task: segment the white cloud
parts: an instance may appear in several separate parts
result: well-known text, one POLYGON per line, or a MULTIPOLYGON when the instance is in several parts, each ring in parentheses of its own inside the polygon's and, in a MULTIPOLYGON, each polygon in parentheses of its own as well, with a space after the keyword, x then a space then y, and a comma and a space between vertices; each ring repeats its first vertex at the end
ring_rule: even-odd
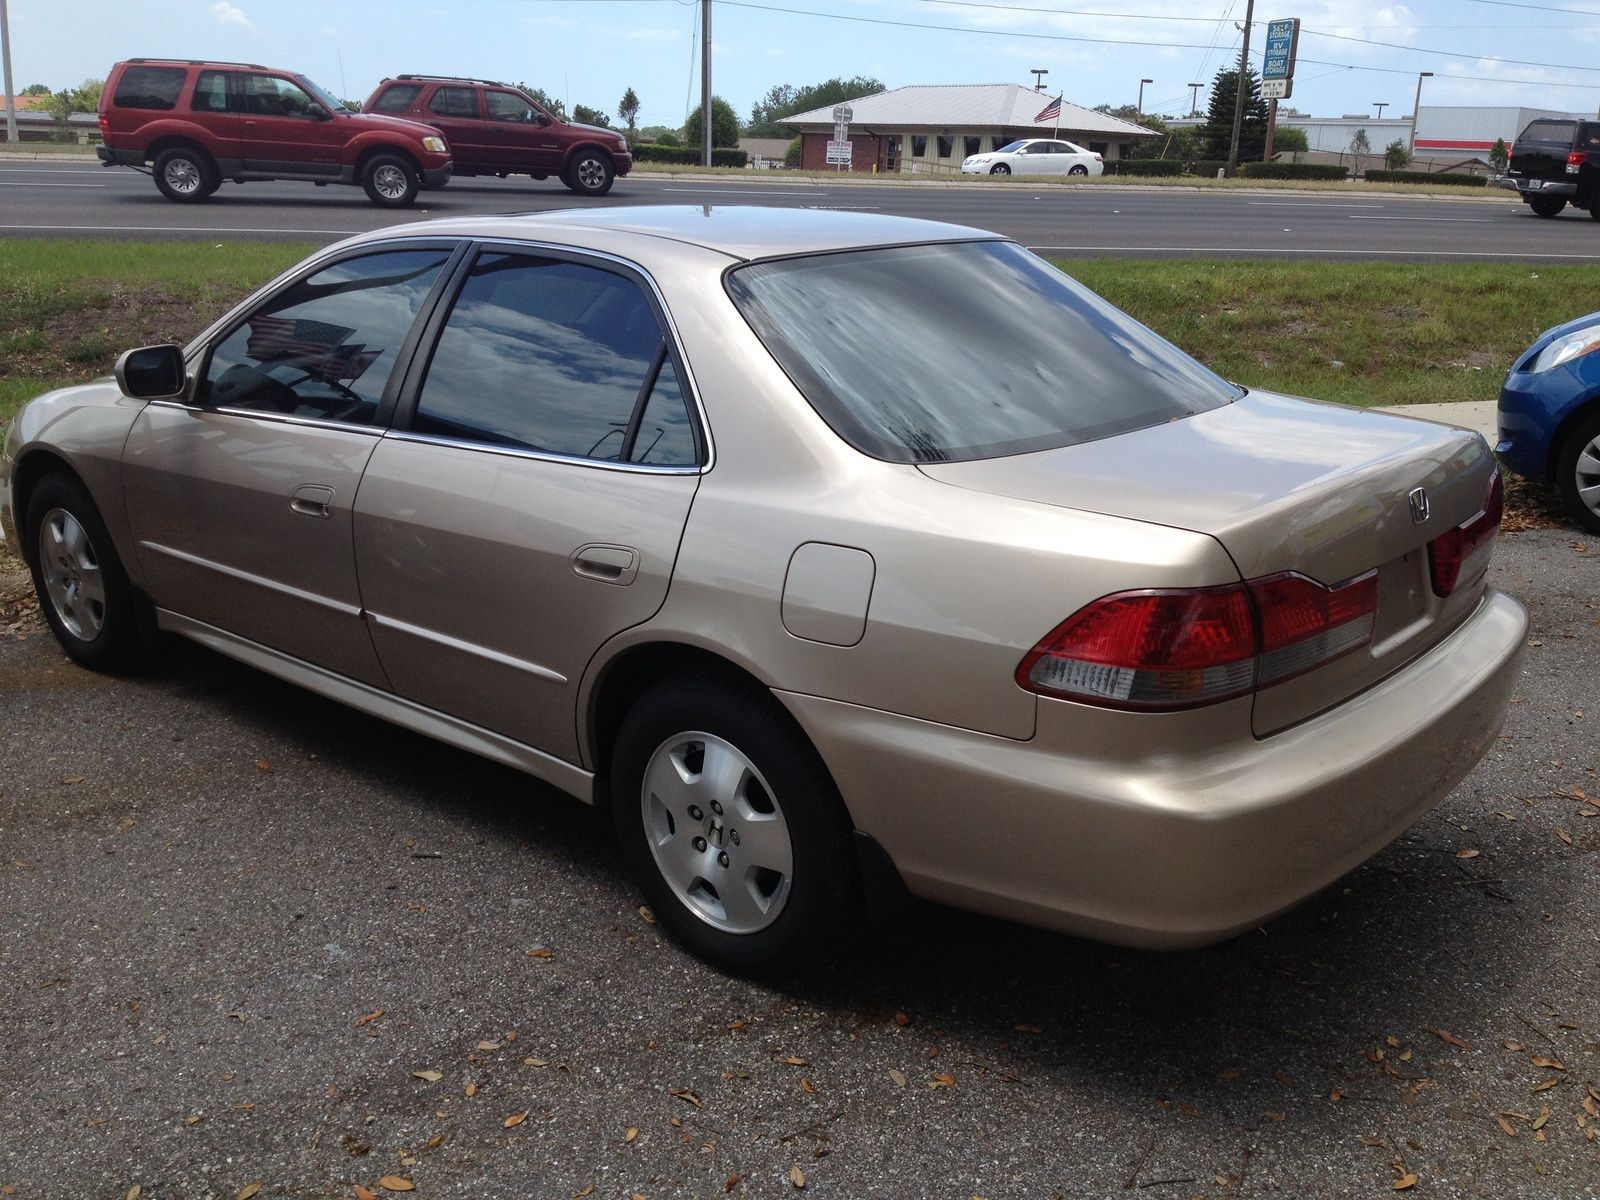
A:
POLYGON ((225 0, 220 0, 212 5, 210 11, 219 23, 226 25, 232 25, 254 31, 256 27, 239 7, 225 0))

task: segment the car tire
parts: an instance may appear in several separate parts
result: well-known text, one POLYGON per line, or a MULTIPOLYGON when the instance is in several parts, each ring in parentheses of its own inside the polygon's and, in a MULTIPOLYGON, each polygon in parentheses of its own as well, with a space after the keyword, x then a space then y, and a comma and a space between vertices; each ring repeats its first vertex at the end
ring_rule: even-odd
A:
POLYGON ((858 924, 860 881, 855 867, 853 828, 828 770, 801 730, 771 696, 751 685, 707 673, 663 684, 645 693, 624 718, 611 762, 611 812, 624 859, 661 924, 697 954, 722 969, 739 974, 791 973, 837 953, 858 924))
POLYGON ((1592 533, 1600 534, 1600 413, 1582 421, 1567 435, 1560 448, 1557 461, 1556 485, 1569 515, 1581 526, 1592 533))
POLYGON ((1006 176, 1012 173, 1010 166, 1006 164, 1003 163, 992 166, 989 172, 992 175, 997 175, 1006 176))
POLYGON ((99 511, 81 482, 69 475, 58 471, 39 482, 29 502, 27 515, 31 573, 42 613, 68 657, 85 666, 103 671, 129 664, 144 646, 138 626, 134 592, 99 511))
POLYGON ((614 167, 609 157, 600 151, 592 150, 582 150, 570 161, 562 175, 563 183, 576 194, 594 197, 604 196, 610 191, 614 180, 614 167))
POLYGON ((420 181, 414 165, 399 154, 379 153, 367 160, 361 176, 362 185, 371 202, 381 207, 396 208, 408 206, 414 202, 420 188, 420 181))
POLYGON ((220 186, 221 178, 216 166, 205 152, 188 146, 166 149, 155 158, 151 172, 158 189, 168 200, 179 203, 198 203, 208 198, 220 186))
POLYGON ((1535 197, 1528 200, 1530 207, 1536 216, 1544 218, 1552 218, 1558 216, 1566 206, 1566 200, 1559 197, 1535 197))
POLYGON ((1087 167, 1080 164, 1072 166, 1068 172, 1069 176, 1087 176, 1089 172, 1087 167))

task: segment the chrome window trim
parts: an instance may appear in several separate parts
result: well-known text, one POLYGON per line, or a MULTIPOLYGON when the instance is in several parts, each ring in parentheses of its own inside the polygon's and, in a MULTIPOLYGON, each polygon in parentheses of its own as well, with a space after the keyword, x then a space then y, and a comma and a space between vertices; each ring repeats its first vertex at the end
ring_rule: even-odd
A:
POLYGON ((376 440, 384 434, 386 428, 371 424, 360 424, 310 418, 287 414, 219 406, 200 405, 188 400, 169 398, 149 401, 152 406, 181 409, 198 414, 212 413, 317 429, 366 434, 376 440))
POLYGON ((709 466, 672 466, 636 463, 624 463, 581 456, 557 454, 470 440, 449 438, 430 434, 419 434, 391 428, 382 432, 383 439, 420 444, 441 446, 449 448, 575 466, 637 474, 698 476, 709 470, 709 466))
MULTIPOLYGON (((610 252, 541 241, 496 236, 471 239, 480 252, 524 253, 531 250, 563 260, 584 259, 598 260, 622 268, 627 275, 644 281, 655 301, 656 307, 666 323, 665 335, 669 343, 669 361, 681 369, 680 387, 686 387, 693 404, 693 415, 697 420, 705 445, 705 462, 694 467, 672 467, 672 471, 703 473, 715 467, 716 455, 714 440, 694 375, 694 368, 683 348, 683 340, 664 294, 652 275, 638 263, 610 252)), ((594 462, 588 459, 568 459, 564 456, 549 456, 565 461, 594 462)), ((425 375, 418 388, 417 401, 421 399, 421 389, 425 384, 425 375)), ((452 303, 459 294, 459 286, 455 296, 449 297, 452 303)))

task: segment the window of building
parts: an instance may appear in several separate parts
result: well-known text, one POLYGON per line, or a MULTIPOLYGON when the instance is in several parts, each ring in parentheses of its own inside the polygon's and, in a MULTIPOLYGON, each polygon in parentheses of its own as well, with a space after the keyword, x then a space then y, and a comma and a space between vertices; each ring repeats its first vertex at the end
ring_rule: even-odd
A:
POLYGON ((1011 140, 1002 135, 997 135, 990 138, 992 150, 998 152, 1011 143, 1011 140))
POLYGON ((912 149, 912 156, 916 158, 921 158, 926 156, 927 146, 927 139, 926 135, 911 135, 912 149))
POLYGON ((964 139, 964 154, 969 157, 981 153, 981 146, 982 140, 981 136, 966 136, 964 139))
POLYGON ((954 139, 952 135, 939 135, 937 139, 938 157, 941 160, 950 158, 952 156, 954 144, 954 139))
POLYGON ((178 67, 129 66, 119 80, 113 103, 116 107, 155 110, 169 110, 174 109, 185 80, 185 69, 178 67))

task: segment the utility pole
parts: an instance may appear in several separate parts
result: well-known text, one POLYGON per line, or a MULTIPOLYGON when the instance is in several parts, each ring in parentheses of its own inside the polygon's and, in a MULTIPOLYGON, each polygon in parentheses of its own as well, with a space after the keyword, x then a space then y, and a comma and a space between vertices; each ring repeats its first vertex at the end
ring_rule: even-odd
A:
POLYGON ((711 34, 712 0, 702 0, 702 144, 703 166, 709 168, 712 164, 713 136, 712 92, 712 49, 711 34))
POLYGON ((1204 85, 1201 83, 1192 83, 1188 85, 1191 89, 1191 110, 1190 117, 1198 117, 1197 99, 1198 91, 1204 85))
POLYGON ((6 131, 8 145, 15 147, 18 141, 10 50, 9 23, 6 0, 0 0, 0 59, 3 59, 3 69, 6 111, 6 131))
POLYGON ((1253 0, 1248 0, 1237 75, 1236 101, 1227 167, 1227 176, 1232 177, 1237 174, 1245 103, 1248 83, 1247 76, 1249 47, 1253 15, 1253 0))

